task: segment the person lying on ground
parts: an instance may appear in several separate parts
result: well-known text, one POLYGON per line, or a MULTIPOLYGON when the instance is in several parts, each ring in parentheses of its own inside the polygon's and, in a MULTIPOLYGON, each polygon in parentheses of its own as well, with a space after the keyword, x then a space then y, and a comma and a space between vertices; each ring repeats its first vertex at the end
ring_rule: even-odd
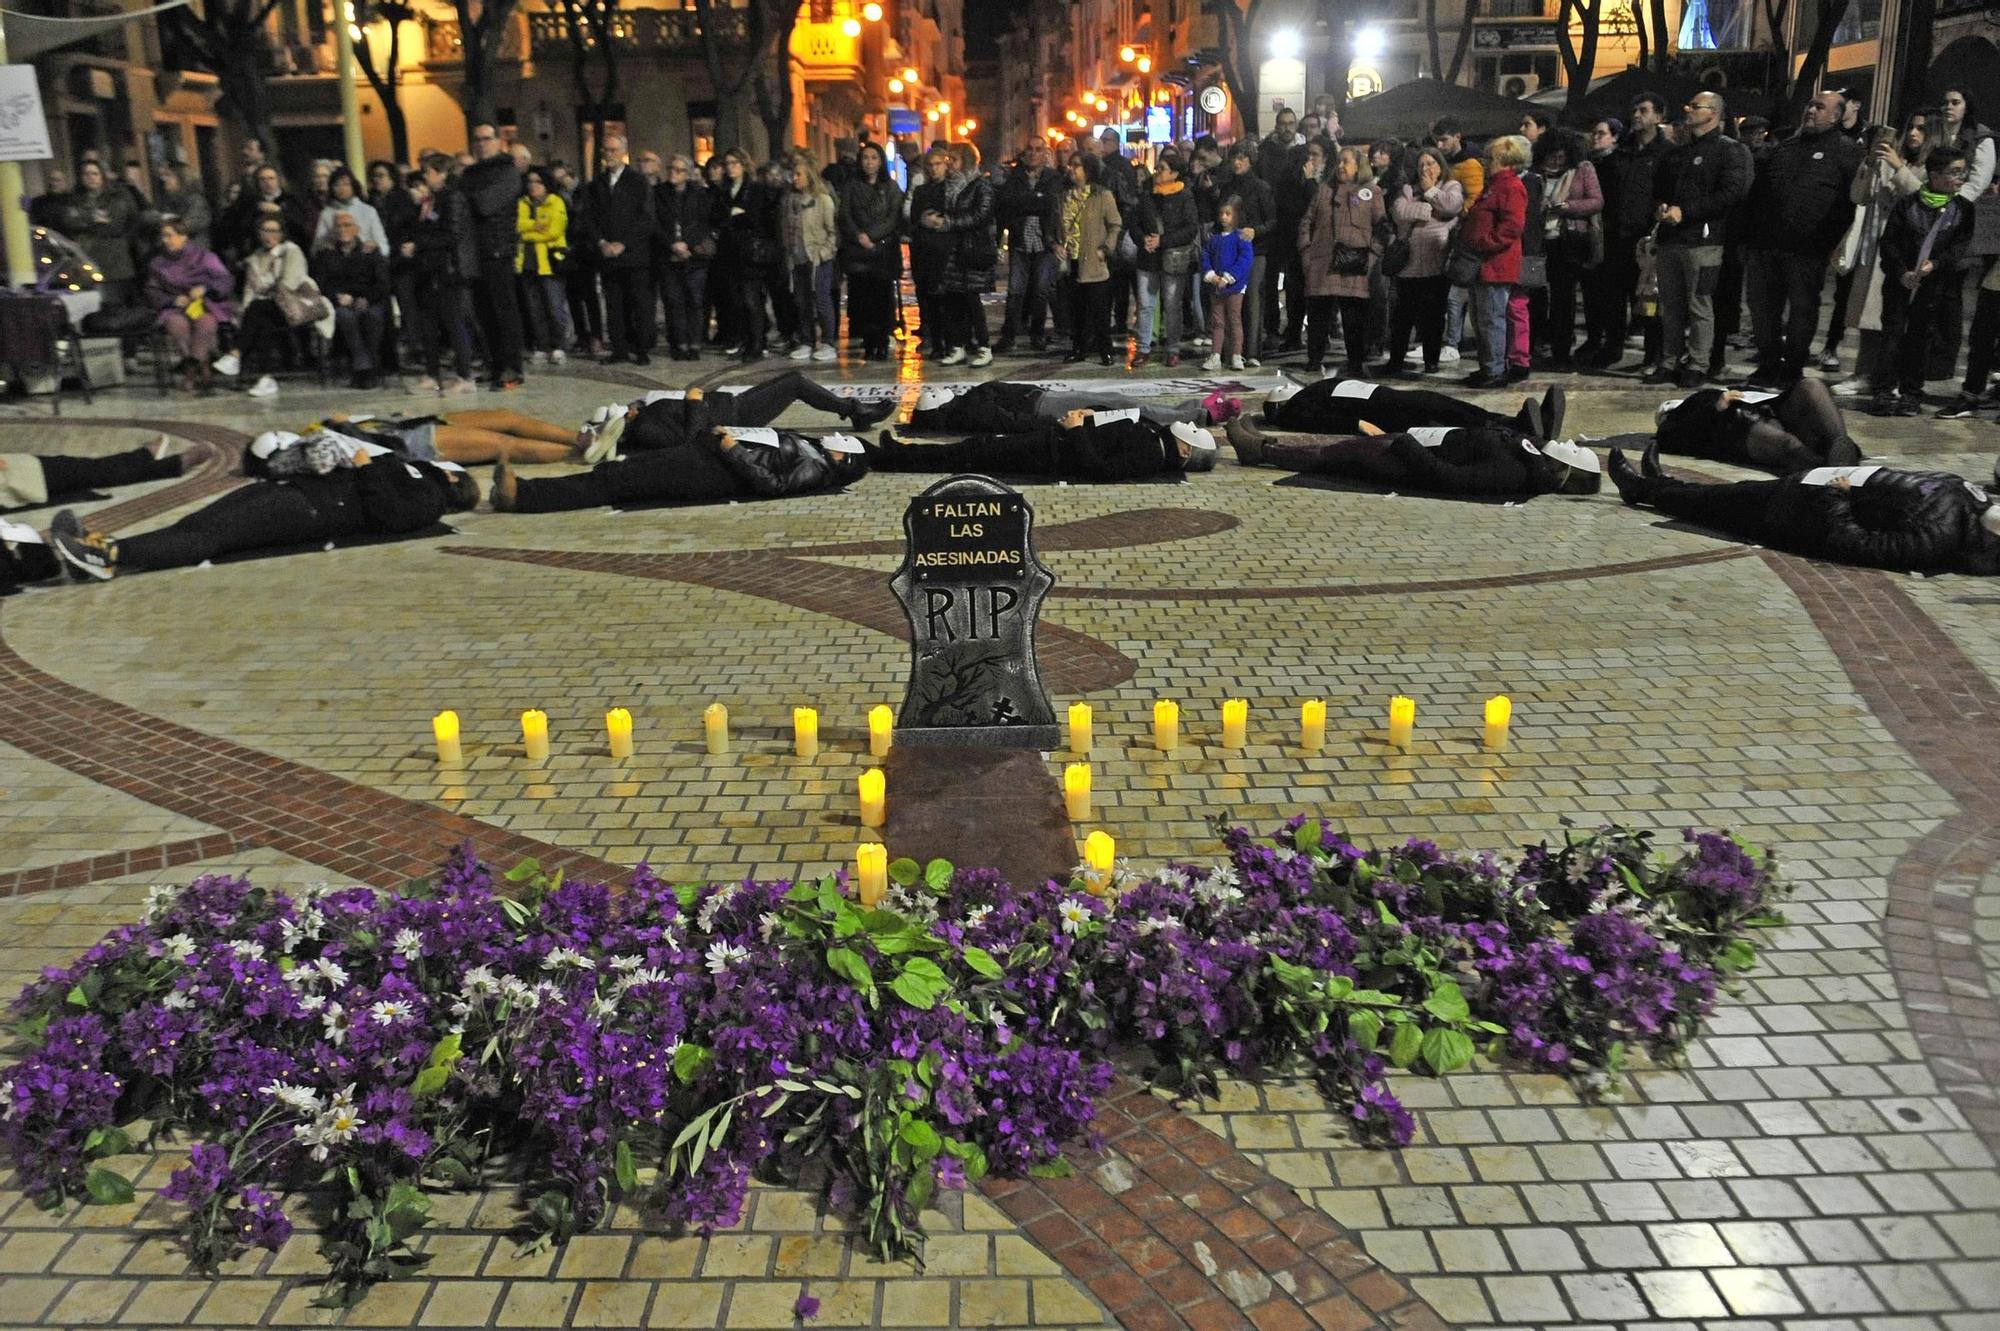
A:
POLYGON ((1665 403, 1656 411, 1656 440, 1662 452, 1725 462, 1783 474, 1825 465, 1850 466, 1862 461, 1862 451, 1846 432, 1843 416, 1825 381, 1802 377, 1780 393, 1708 389, 1665 403))
POLYGON ((657 502, 720 503, 736 499, 792 497, 836 489, 863 478, 868 469, 860 439, 838 433, 815 439, 804 434, 764 427, 714 427, 677 443, 639 451, 573 475, 533 479, 517 479, 507 461, 497 465, 493 490, 495 511, 535 513, 657 502))
POLYGON ((1623 501, 1703 526, 1735 538, 1817 559, 1902 572, 2000 574, 2000 507, 1989 490, 1955 474, 1867 465, 1818 467, 1771 480, 1705 484, 1667 479, 1660 470, 1657 444, 1647 448, 1637 473, 1616 447, 1609 454, 1609 471, 1623 501))
POLYGON ((736 390, 653 390, 620 407, 615 404, 600 409, 585 426, 601 453, 592 462, 609 457, 612 445, 627 453, 674 447, 720 426, 767 427, 793 406, 802 405, 839 417, 861 430, 887 418, 896 409, 894 400, 867 402, 832 392, 803 373, 792 371, 736 390))
POLYGON ((1212 470, 1218 450, 1213 435, 1204 427, 1181 420, 1165 425, 1145 417, 1138 409, 1093 412, 1075 408, 1058 421, 1043 421, 1034 429, 1014 433, 984 434, 945 444, 912 443, 887 430, 866 450, 871 465, 881 471, 952 473, 985 472, 1099 482, 1118 482, 1212 470))
POLYGON ((309 472, 259 480, 229 492, 203 508, 158 531, 118 539, 87 530, 72 510, 62 510, 52 522, 48 536, 57 556, 75 577, 105 581, 125 572, 193 566, 229 554, 334 541, 349 537, 406 535, 436 526, 447 513, 472 509, 479 502, 479 487, 457 463, 408 459, 357 447, 348 466, 322 474, 309 472))
POLYGON ((1227 431, 1240 463, 1441 494, 1499 498, 1554 494, 1587 495, 1599 492, 1602 468, 1592 450, 1568 441, 1537 441, 1512 425, 1422 426, 1395 433, 1385 433, 1363 421, 1357 437, 1279 436, 1264 433, 1246 419, 1230 423, 1227 431))
POLYGON ((1520 411, 1511 416, 1489 411, 1457 396, 1424 389, 1402 389, 1365 380, 1335 378, 1302 385, 1287 380, 1267 395, 1261 411, 1265 424, 1283 430, 1310 434, 1353 436, 1363 419, 1391 433, 1429 426, 1499 426, 1516 428, 1537 440, 1552 439, 1561 435, 1566 403, 1563 389, 1552 386, 1540 401, 1525 399, 1520 411))
POLYGON ((990 380, 963 390, 934 385, 921 389, 908 427, 913 431, 950 434, 1018 434, 1037 430, 1047 423, 1061 420, 1075 411, 1139 411, 1145 419, 1165 427, 1180 421, 1204 427, 1221 424, 1241 413, 1241 401, 1219 390, 1202 397, 1177 400, 1126 394, 1111 386, 1052 390, 1025 383, 990 380))
POLYGON ((167 454, 168 439, 162 434, 149 444, 106 457, 77 457, 60 455, 0 454, 0 511, 37 507, 60 497, 180 476, 185 466, 182 456, 167 454))
MULTIPOLYGON (((452 411, 448 416, 390 417, 331 415, 309 427, 306 436, 277 434, 282 449, 315 432, 376 443, 416 461, 444 460, 462 465, 483 465, 505 458, 518 463, 597 462, 608 456, 616 439, 605 441, 596 432, 572 429, 507 409, 452 411)), ((252 458, 245 456, 245 474, 263 474, 252 469, 252 458)))

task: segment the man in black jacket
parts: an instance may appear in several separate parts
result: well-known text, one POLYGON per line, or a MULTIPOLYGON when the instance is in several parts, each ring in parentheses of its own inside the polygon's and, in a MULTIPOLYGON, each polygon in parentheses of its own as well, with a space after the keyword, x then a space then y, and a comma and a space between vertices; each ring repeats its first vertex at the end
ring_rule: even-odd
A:
POLYGON ((358 223, 351 212, 334 212, 332 244, 312 257, 311 274, 321 293, 333 304, 337 334, 348 352, 353 376, 350 386, 363 390, 379 386, 377 366, 388 324, 390 287, 386 257, 362 249, 358 223))
POLYGON ((710 201, 688 157, 676 155, 667 163, 664 181, 654 189, 656 231, 668 324, 667 339, 672 360, 698 360, 705 335, 705 293, 709 261, 716 249, 709 218, 710 201))
POLYGON ((2000 574, 2000 507, 1983 487, 1951 473, 1902 470, 1877 466, 1822 467, 1767 481, 1709 484, 1674 481, 1662 476, 1654 446, 1642 458, 1643 473, 1634 472, 1620 450, 1611 450, 1609 471, 1626 505, 1647 505, 1666 515, 1710 527, 1729 536, 1810 557, 1901 572, 2000 574))
POLYGON ((474 287, 475 313, 485 339, 491 387, 503 389, 517 387, 524 381, 522 316, 515 295, 515 261, 518 251, 517 208, 523 190, 520 172, 492 124, 482 123, 474 126, 472 148, 476 161, 461 174, 460 184, 468 209, 477 261, 477 281, 474 287))
POLYGON ((653 390, 625 405, 621 418, 604 411, 585 428, 600 440, 610 431, 613 442, 627 454, 675 447, 714 428, 729 426, 768 426, 792 407, 801 405, 838 417, 863 430, 893 414, 898 404, 893 398, 873 401, 837 394, 800 371, 789 371, 736 390, 653 390))
POLYGON ((1810 355, 1828 263, 1842 241, 1854 211, 1849 189, 1864 157, 1861 147, 1839 129, 1844 97, 1829 90, 1814 97, 1805 108, 1800 133, 1764 151, 1757 160, 1748 218, 1748 291, 1759 362, 1752 386, 1781 388, 1798 379, 1810 355))
POLYGON ((1206 428, 1185 422, 1164 425, 1147 419, 1136 409, 1109 412, 1078 409, 1026 432, 974 436, 952 444, 915 444, 899 439, 893 431, 883 431, 878 442, 867 446, 869 462, 876 470, 929 473, 996 472, 1112 483, 1211 470, 1217 453, 1214 437, 1206 428))
POLYGON ((1669 152, 1655 175, 1653 195, 1660 224, 1656 271, 1660 288, 1662 343, 1660 364, 1643 378, 1645 383, 1662 383, 1674 378, 1684 388, 1699 387, 1706 375, 1714 333, 1713 295, 1725 243, 1728 216, 1746 199, 1752 182, 1752 163, 1748 150, 1722 132, 1726 111, 1721 95, 1704 90, 1684 107, 1687 141, 1669 152))
POLYGON ((1263 349, 1263 311, 1265 278, 1268 271, 1267 252, 1277 239, 1275 228, 1276 208, 1273 191, 1256 170, 1257 152, 1250 144, 1240 141, 1232 149, 1228 165, 1232 174, 1217 186, 1223 203, 1234 197, 1238 202, 1237 221, 1239 234, 1252 244, 1254 256, 1252 271, 1245 292, 1243 316, 1245 366, 1260 366, 1263 349))
MULTIPOLYGON (((1607 370, 1623 360, 1630 315, 1640 275, 1635 249, 1658 220, 1653 189, 1658 168, 1670 145, 1661 131, 1665 102, 1659 94, 1647 92, 1635 97, 1629 112, 1631 127, 1611 154, 1598 162, 1600 183, 1605 195, 1605 255, 1602 277, 1605 287, 1603 306, 1607 321, 1602 347, 1590 367, 1607 370)), ((1644 321, 1643 367, 1649 370, 1658 366, 1659 327, 1656 317, 1644 321)))
POLYGON ((610 351, 604 363, 649 364, 646 346, 652 341, 653 297, 650 285, 651 247, 656 229, 655 196, 641 172, 630 165, 627 139, 613 132, 603 140, 602 168, 586 189, 600 257, 610 351))
POLYGON ((1036 354, 1046 350, 1048 313, 1055 284, 1056 266, 1053 248, 1060 226, 1061 175, 1050 166, 1046 146, 1033 142, 1022 151, 1017 164, 998 193, 997 212, 1008 241, 1009 271, 1007 311, 1001 335, 993 348, 996 353, 1006 354, 1023 333, 1036 354))
POLYGON ((861 479, 867 472, 861 440, 837 433, 816 439, 803 434, 760 427, 716 427, 662 448, 603 463, 585 473, 544 479, 518 480, 505 460, 496 465, 492 502, 496 511, 534 513, 650 502, 719 503, 735 499, 790 497, 834 489, 861 479))
POLYGON ((1266 397, 1261 413, 1264 423, 1281 430, 1319 434, 1352 435, 1366 422, 1391 433, 1426 426, 1502 426, 1516 429, 1536 439, 1550 439, 1561 434, 1566 408, 1566 395, 1560 386, 1551 386, 1539 402, 1528 398, 1512 417, 1486 410, 1460 396, 1421 389, 1402 389, 1369 381, 1335 378, 1302 385, 1286 379, 1266 397))
POLYGON ((1105 412, 1136 410, 1146 419, 1165 427, 1181 421, 1206 426, 1222 423, 1241 413, 1241 402, 1220 389, 1198 398, 1141 397, 1120 392, 1113 381, 1099 381, 1103 385, 1064 391, 1048 390, 1034 384, 997 380, 978 383, 962 391, 934 384, 921 389, 908 425, 919 432, 974 434, 1012 434, 1032 431, 1079 410, 1105 412))

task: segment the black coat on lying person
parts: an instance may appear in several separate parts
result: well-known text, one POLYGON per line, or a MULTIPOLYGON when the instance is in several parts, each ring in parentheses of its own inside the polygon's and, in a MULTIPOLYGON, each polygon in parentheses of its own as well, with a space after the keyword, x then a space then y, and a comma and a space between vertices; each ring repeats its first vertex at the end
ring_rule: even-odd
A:
POLYGON ((1986 489, 1955 474, 1871 466, 1818 468, 1771 480, 1712 485, 1678 481, 1661 477, 1650 450, 1644 475, 1632 472, 1621 454, 1614 450, 1610 470, 1624 500, 1742 539, 1813 558, 1902 572, 1953 572, 1984 575, 2000 574, 2000 508, 1986 489))
POLYGON ((1192 464, 1169 428, 1126 412, 1096 413, 1073 427, 1045 420, 1031 431, 973 436, 955 444, 909 444, 885 432, 880 442, 867 447, 871 466, 883 471, 960 473, 983 472, 1103 482, 1136 481, 1201 469, 1202 457, 1212 466, 1213 448, 1192 452, 1192 464))
MULTIPOLYGON (((1266 398, 1263 409, 1264 422, 1275 428, 1304 433, 1346 436, 1355 435, 1364 420, 1389 434, 1425 426, 1508 426, 1539 436, 1542 422, 1527 410, 1512 416, 1492 412, 1456 396, 1428 390, 1400 389, 1364 380, 1330 379, 1303 386, 1287 397, 1277 392, 1266 398)), ((1551 422, 1551 433, 1560 427, 1551 422)))
MULTIPOLYGON (((721 427, 678 443, 633 454, 575 475, 518 481, 511 500, 496 483, 495 507, 514 512, 550 512, 601 506, 667 502, 720 503, 736 499, 793 497, 834 489, 863 477, 867 467, 855 457, 828 452, 806 435, 778 430, 776 445, 726 441, 721 427)), ((750 427, 729 427, 731 435, 748 435, 750 427)))
POLYGON ((712 428, 723 426, 767 426, 794 406, 804 406, 863 426, 885 418, 895 410, 892 402, 870 403, 835 393, 802 372, 794 371, 767 378, 740 390, 714 390, 700 395, 678 390, 655 390, 630 404, 618 447, 627 454, 672 447, 706 436, 712 428))
POLYGON ((1861 450, 1846 433, 1841 411, 1823 380, 1802 377, 1781 393, 1745 392, 1704 389, 1663 405, 1656 414, 1656 441, 1663 452, 1758 468, 1782 474, 1823 465, 1849 466, 1861 461, 1861 450))
POLYGON ((986 381, 975 385, 938 407, 924 408, 921 396, 918 408, 911 413, 910 428, 920 431, 963 434, 1015 434, 1037 430, 1048 422, 1036 411, 1045 390, 1030 384, 1001 381, 986 381))
POLYGON ((1231 423, 1230 438, 1242 463, 1437 494, 1499 498, 1557 493, 1592 494, 1601 487, 1601 472, 1594 454, 1577 444, 1536 442, 1517 429, 1505 426, 1419 427, 1413 432, 1334 439, 1263 435, 1244 423, 1231 423))

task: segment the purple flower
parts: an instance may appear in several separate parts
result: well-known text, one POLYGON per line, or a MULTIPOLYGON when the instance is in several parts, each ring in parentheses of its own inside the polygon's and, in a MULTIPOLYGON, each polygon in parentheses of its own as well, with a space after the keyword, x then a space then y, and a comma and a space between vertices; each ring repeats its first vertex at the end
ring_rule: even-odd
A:
POLYGON ((234 1186, 228 1151, 215 1143, 201 1142, 191 1147, 189 1164, 173 1172, 160 1194, 166 1200, 195 1208, 203 1207, 211 1198, 224 1193, 234 1186))
POLYGON ((236 1235, 245 1246, 260 1247, 275 1252, 282 1248, 293 1232, 292 1224, 284 1212, 279 1199, 255 1185, 244 1187, 241 1196, 241 1206, 235 1213, 236 1235))
POLYGON ((818 1298, 807 1294, 801 1294, 796 1301, 794 1307, 794 1316, 801 1320, 811 1320, 816 1318, 820 1312, 821 1302, 818 1298))

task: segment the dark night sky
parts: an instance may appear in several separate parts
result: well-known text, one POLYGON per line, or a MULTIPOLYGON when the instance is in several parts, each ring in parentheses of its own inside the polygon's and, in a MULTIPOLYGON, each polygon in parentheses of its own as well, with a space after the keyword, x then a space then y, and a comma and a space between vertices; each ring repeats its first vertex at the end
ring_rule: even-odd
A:
POLYGON ((1011 11, 1005 4, 983 3, 976 1, 965 7, 965 52, 967 60, 976 60, 997 58, 999 37, 1006 31, 1011 11))

